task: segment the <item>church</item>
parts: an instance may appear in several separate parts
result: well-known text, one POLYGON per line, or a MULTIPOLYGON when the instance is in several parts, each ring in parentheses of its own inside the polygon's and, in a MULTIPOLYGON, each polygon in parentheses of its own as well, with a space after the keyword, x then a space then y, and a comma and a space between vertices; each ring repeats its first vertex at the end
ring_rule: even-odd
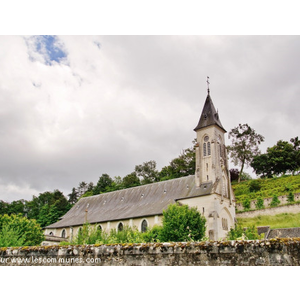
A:
POLYGON ((197 136, 197 142, 195 146, 196 162, 195 175, 144 185, 102 194, 81 198, 59 221, 44 228, 45 240, 42 244, 49 245, 65 239, 71 239, 76 236, 83 224, 87 222, 102 230, 110 231, 111 229, 122 230, 124 226, 135 227, 142 231, 162 223, 163 210, 167 209, 168 205, 178 203, 192 207, 196 207, 201 214, 206 218, 206 236, 211 240, 217 240, 225 238, 230 228, 234 226, 235 218, 235 203, 233 191, 231 187, 227 155, 225 144, 225 130, 222 125, 218 113, 215 108, 208 87, 208 92, 199 121, 194 130, 197 136))

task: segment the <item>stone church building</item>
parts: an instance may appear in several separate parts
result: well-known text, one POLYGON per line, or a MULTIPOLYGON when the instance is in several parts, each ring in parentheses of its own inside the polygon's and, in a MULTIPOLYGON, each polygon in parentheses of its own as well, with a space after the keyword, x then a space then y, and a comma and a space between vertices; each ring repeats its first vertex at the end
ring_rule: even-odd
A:
POLYGON ((196 157, 196 168, 195 175, 188 176, 176 179, 149 184, 83 198, 78 201, 59 221, 46 227, 44 232, 46 237, 44 245, 54 243, 64 238, 71 239, 76 236, 81 227, 86 221, 99 227, 99 229, 109 231, 113 229, 121 230, 125 226, 135 227, 142 231, 157 224, 161 224, 163 210, 167 209, 168 205, 176 202, 197 208, 200 213, 206 218, 206 234, 210 240, 217 240, 225 237, 235 221, 235 201, 230 182, 230 177, 224 136, 226 132, 221 123, 219 115, 214 106, 208 88, 208 94, 198 123, 194 130, 197 135, 197 142, 195 147, 196 157))

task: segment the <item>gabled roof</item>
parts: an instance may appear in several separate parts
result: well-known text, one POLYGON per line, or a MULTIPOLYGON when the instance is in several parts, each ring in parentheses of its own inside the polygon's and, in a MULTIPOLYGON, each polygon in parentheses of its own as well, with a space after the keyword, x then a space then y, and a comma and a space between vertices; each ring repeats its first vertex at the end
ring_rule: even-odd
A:
POLYGON ((175 203, 176 200, 193 197, 207 195, 211 193, 212 189, 212 183, 208 183, 204 184, 199 187, 195 187, 195 180, 194 175, 184 177, 126 189, 102 194, 89 197, 82 198, 57 222, 46 227, 47 228, 58 228, 82 225, 85 221, 86 211, 87 209, 87 221, 90 223, 97 223, 157 215, 162 214, 163 210, 167 208, 169 204, 175 203))
POLYGON ((211 99, 209 91, 202 111, 199 122, 194 131, 196 131, 205 127, 211 126, 212 125, 216 125, 220 127, 225 133, 226 131, 223 127, 219 118, 218 112, 217 112, 211 99))

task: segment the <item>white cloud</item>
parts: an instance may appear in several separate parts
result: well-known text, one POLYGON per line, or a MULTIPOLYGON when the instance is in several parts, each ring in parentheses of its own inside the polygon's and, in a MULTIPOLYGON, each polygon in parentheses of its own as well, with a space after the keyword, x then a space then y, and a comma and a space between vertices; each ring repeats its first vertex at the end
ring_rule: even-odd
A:
POLYGON ((81 181, 96 182, 103 172, 113 176, 124 176, 133 171, 135 165, 154 158, 160 168, 168 164, 170 160, 178 156, 181 150, 190 146, 195 136, 193 129, 197 124, 206 96, 206 76, 210 76, 212 98, 219 113, 223 125, 228 131, 239 123, 247 123, 267 138, 262 148, 274 145, 278 139, 288 140, 298 134, 297 112, 299 108, 298 98, 299 92, 298 81, 300 69, 297 57, 300 46, 300 37, 231 36, 58 36, 53 43, 67 55, 64 59, 49 63, 49 56, 46 48, 36 51, 36 41, 40 42, 40 37, 1 36, 0 41, 0 132, 2 140, 0 150, 0 199, 7 201, 16 200, 20 198, 31 199, 32 194, 57 189, 67 194, 81 181))

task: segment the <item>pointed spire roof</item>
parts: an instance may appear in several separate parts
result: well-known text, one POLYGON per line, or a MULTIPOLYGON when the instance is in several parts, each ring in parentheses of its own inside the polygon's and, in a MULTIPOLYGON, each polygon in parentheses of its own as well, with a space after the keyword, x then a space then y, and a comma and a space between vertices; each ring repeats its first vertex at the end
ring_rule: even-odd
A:
POLYGON ((208 90, 208 94, 202 111, 199 122, 194 131, 196 131, 205 127, 211 126, 212 125, 216 125, 226 132, 226 131, 223 127, 219 118, 218 112, 216 110, 213 103, 211 98, 209 88, 208 90))

